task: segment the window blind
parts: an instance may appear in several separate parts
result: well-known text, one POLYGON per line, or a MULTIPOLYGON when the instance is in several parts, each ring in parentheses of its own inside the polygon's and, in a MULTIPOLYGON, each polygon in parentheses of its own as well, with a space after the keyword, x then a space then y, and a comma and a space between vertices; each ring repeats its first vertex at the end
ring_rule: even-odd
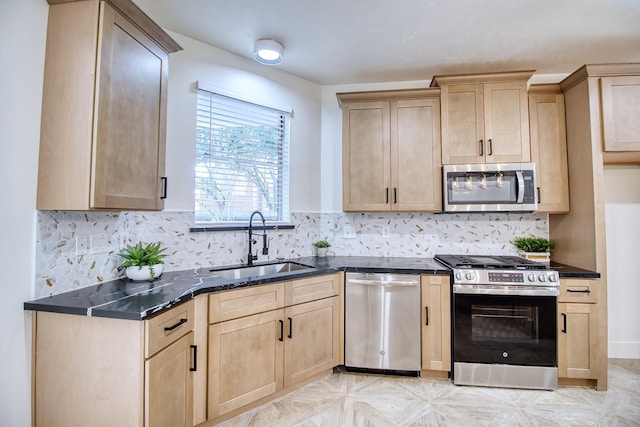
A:
POLYGON ((210 92, 198 88, 195 182, 195 209, 196 223, 230 223, 248 221, 251 211, 260 210, 267 221, 280 222, 289 222, 289 113, 210 92))

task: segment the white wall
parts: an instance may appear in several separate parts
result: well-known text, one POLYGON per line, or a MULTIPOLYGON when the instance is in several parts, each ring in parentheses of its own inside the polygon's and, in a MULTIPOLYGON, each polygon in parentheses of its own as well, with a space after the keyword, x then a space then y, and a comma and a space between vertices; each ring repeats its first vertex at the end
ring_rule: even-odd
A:
POLYGON ((196 108, 196 82, 200 81, 217 86, 228 92, 284 108, 291 108, 293 113, 290 125, 290 206, 292 211, 320 212, 320 169, 318 161, 320 157, 320 86, 270 67, 175 33, 170 33, 184 50, 171 55, 169 63, 169 76, 166 173, 169 178, 169 187, 165 210, 176 211, 194 211, 194 176, 196 108))
POLYGON ((638 247, 640 240, 640 166, 610 166, 604 168, 605 194, 606 235, 608 287, 608 349, 610 358, 633 358, 640 359, 640 311, 637 306, 640 301, 640 279, 638 273, 640 254, 638 247))
POLYGON ((0 0, 0 122, 0 181, 2 185, 2 208, 0 212, 0 270, 2 274, 2 297, 0 301, 0 385, 0 425, 16 427, 30 426, 31 421, 30 390, 31 314, 23 310, 23 303, 33 297, 35 228, 35 200, 45 42, 48 5, 44 0, 0 0))

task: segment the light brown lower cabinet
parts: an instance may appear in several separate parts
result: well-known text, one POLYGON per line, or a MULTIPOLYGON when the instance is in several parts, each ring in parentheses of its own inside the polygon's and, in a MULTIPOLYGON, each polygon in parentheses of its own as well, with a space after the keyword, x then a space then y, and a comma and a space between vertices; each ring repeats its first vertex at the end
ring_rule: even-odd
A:
POLYGON ((34 396, 33 403, 35 427, 102 426, 137 427, 192 426, 194 407, 193 382, 197 367, 194 326, 195 318, 195 300, 190 300, 148 320, 140 321, 43 312, 35 312, 33 372, 34 396))
POLYGON ((279 391, 294 387, 327 372, 339 364, 341 307, 339 296, 342 282, 339 273, 218 293, 209 296, 210 311, 208 373, 208 421, 213 422, 233 415, 259 401, 267 399, 279 391), (289 306, 283 301, 300 302, 289 306), (218 307, 222 312, 215 312, 211 307, 218 307), (281 296, 284 287, 284 301, 281 296), (282 308, 273 309, 274 305, 282 308))
POLYGON ((422 327, 422 376, 447 376, 451 369, 451 354, 450 279, 450 275, 421 275, 421 289, 422 311, 421 317, 422 327))
POLYGON ((558 375, 560 379, 569 379, 596 380, 599 374, 597 362, 598 349, 596 346, 599 340, 595 337, 597 309, 596 288, 597 284, 596 280, 574 279, 561 279, 560 286, 560 294, 558 298, 558 375))

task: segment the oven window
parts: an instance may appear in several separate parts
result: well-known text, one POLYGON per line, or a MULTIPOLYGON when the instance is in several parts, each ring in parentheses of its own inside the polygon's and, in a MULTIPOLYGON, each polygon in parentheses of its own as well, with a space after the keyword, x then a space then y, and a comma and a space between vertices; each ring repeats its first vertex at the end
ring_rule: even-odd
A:
POLYGON ((537 296, 519 296, 467 294, 454 294, 453 321, 453 344, 454 362, 505 364, 537 366, 557 366, 557 297, 537 296))
POLYGON ((471 337, 473 342, 498 342, 537 343, 539 338, 538 316, 539 311, 537 306, 528 306, 512 305, 508 306, 498 305, 492 305, 472 304, 471 309, 471 337))

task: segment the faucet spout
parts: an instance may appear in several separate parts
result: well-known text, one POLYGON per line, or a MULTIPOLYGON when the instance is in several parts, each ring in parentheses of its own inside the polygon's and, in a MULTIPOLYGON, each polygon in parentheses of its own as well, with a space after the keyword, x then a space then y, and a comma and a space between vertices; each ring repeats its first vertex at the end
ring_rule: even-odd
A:
POLYGON ((262 223, 262 237, 263 243, 262 254, 267 256, 268 252, 268 242, 266 232, 266 226, 265 219, 262 213, 256 210, 251 214, 249 222, 249 229, 248 236, 249 240, 248 245, 248 265, 253 265, 253 261, 258 259, 257 251, 255 255, 253 254, 252 245, 258 242, 253 238, 253 224, 252 226, 253 217, 256 215, 260 216, 262 223))

